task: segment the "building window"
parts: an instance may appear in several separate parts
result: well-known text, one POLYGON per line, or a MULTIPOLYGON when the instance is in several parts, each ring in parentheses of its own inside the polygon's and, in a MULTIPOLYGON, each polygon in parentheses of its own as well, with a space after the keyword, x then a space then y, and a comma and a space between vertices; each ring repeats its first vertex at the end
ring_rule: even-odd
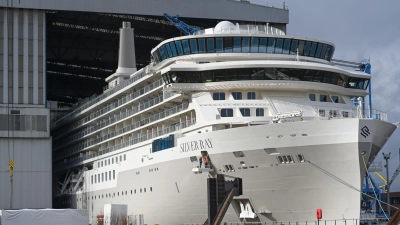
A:
POLYGON ((339 97, 337 96, 331 96, 332 101, 335 103, 339 103, 339 97))
POLYGON ((255 92, 248 92, 247 95, 247 99, 256 99, 256 97, 255 92))
POLYGON ((113 180, 115 180, 115 170, 113 170, 113 180))
POLYGON ((235 100, 241 100, 242 98, 242 93, 240 92, 232 92, 232 95, 235 100))
POLYGON ((241 108, 240 111, 243 117, 250 117, 250 109, 248 108, 241 108))
POLYGON ((225 93, 213 93, 213 100, 225 100, 225 93))
POLYGON ((309 98, 311 101, 315 101, 315 94, 309 94, 309 98))
POLYGON ((320 108, 319 112, 319 116, 324 117, 325 117, 325 110, 321 110, 320 108))
POLYGON ((327 96, 325 95, 320 95, 320 102, 327 102, 327 96))
POLYGON ((256 116, 259 117, 263 117, 264 115, 264 109, 262 108, 257 108, 256 111, 256 116))
POLYGON ((221 109, 221 117, 233 117, 233 109, 221 109))

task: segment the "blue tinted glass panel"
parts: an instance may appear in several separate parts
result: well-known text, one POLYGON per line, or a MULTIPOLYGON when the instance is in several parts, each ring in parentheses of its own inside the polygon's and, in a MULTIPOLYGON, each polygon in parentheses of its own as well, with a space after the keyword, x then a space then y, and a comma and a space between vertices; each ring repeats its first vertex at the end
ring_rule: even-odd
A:
POLYGON ((329 47, 325 44, 322 49, 320 56, 320 58, 324 58, 326 53, 327 47, 329 47))
POLYGON ((309 55, 310 50, 311 46, 311 42, 309 41, 307 41, 305 45, 304 51, 304 55, 307 56, 309 55))
POLYGON ((249 47, 250 38, 248 37, 243 37, 242 40, 242 52, 247 52, 245 53, 249 52, 250 48, 249 47))
POLYGON ((318 43, 317 51, 316 52, 315 57, 320 57, 323 45, 322 43, 318 43))
POLYGON ((259 51, 261 53, 266 53, 267 38, 260 38, 260 42, 259 51))
POLYGON ((303 55, 304 48, 305 44, 305 41, 299 41, 298 47, 297 47, 299 55, 303 55))
POLYGON ((247 95, 247 99, 256 99, 255 96, 255 92, 248 92, 247 95))
POLYGON ((204 53, 206 52, 205 39, 201 38, 203 39, 198 39, 199 49, 199 53, 204 53))
POLYGON ((234 42, 233 51, 236 52, 241 52, 241 37, 236 37, 234 38, 234 42))
POLYGON ((177 56, 177 52, 176 49, 175 44, 176 43, 172 42, 169 44, 172 51, 173 56, 177 56))
POLYGON ((223 52, 223 39, 221 38, 216 38, 216 52, 223 52))
POLYGON ((331 50, 332 47, 329 45, 327 47, 326 53, 324 58, 327 60, 328 60, 331 50))
POLYGON ((215 52, 214 43, 214 38, 207 38, 207 52, 211 53, 215 52))
POLYGON ((255 37, 252 37, 251 40, 251 47, 250 51, 253 52, 258 53, 259 38, 255 37))
POLYGON ((224 38, 224 51, 227 52, 232 52, 233 50, 233 38, 231 37, 228 37, 224 38))
POLYGON ((180 41, 175 41, 175 44, 177 49, 178 55, 183 55, 183 51, 182 46, 180 41))
POLYGON ((168 55, 169 58, 173 56, 172 53, 172 52, 170 48, 169 44, 165 44, 165 47, 167 51, 168 55))
POLYGON ((291 41, 291 39, 285 39, 284 42, 283 50, 283 54, 289 54, 290 47, 291 41))
POLYGON ((194 54, 198 53, 197 46, 197 39, 190 39, 190 41, 191 53, 194 54))
POLYGON ((292 40, 291 49, 290 54, 295 55, 297 54, 298 40, 292 40))
POLYGON ((335 48, 332 46, 331 45, 331 50, 328 58, 329 62, 331 60, 334 53, 335 48))
POLYGON ((232 95, 235 100, 241 100, 242 98, 242 93, 240 92, 232 92, 232 95))
POLYGON ((309 53, 309 57, 310 56, 314 57, 316 49, 317 49, 317 44, 319 43, 315 42, 312 42, 311 48, 309 53))
POLYGON ((257 108, 256 111, 256 116, 260 117, 264 116, 264 109, 262 108, 257 108))
POLYGON ((269 38, 268 40, 267 53, 274 53, 275 42, 275 38, 269 38))
POLYGON ((185 54, 190 54, 190 49, 188 40, 182 40, 183 47, 184 53, 185 54))
POLYGON ((282 47, 283 49, 283 39, 278 39, 276 40, 275 53, 281 54, 283 50, 282 47))
POLYGON ((221 109, 221 117, 233 117, 233 109, 221 109))
POLYGON ((167 59, 166 58, 165 54, 164 53, 164 48, 163 50, 162 45, 159 49, 162 61, 163 60, 167 59))
POLYGON ((249 117, 250 115, 250 109, 248 108, 241 108, 240 111, 243 117, 249 117))

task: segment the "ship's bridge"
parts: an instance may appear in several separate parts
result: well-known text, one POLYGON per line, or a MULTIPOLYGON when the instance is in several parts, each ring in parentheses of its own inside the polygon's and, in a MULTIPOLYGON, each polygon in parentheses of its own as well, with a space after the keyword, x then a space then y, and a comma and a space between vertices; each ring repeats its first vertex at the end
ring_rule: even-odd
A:
POLYGON ((193 35, 185 36, 166 40, 162 42, 152 50, 151 54, 157 64, 168 59, 183 59, 197 56, 211 57, 217 53, 219 58, 226 57, 239 57, 246 53, 261 57, 272 57, 277 56, 281 58, 286 55, 287 58, 296 58, 298 55, 311 61, 324 61, 328 64, 332 58, 335 48, 334 44, 330 42, 307 38, 301 38, 290 36, 286 36, 284 32, 276 28, 265 25, 235 25, 227 21, 222 21, 214 28, 202 30, 193 35))

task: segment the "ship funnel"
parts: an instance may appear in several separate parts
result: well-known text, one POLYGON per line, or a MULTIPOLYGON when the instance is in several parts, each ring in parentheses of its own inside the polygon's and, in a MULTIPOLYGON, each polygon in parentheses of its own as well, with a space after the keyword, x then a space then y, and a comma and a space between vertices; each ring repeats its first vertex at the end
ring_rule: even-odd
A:
POLYGON ((118 84, 123 80, 128 78, 133 73, 137 71, 136 64, 135 54, 134 35, 134 30, 131 26, 131 22, 123 22, 122 27, 120 30, 119 54, 118 63, 118 67, 115 73, 105 79, 109 83, 108 88, 113 87, 118 84))
POLYGON ((134 45, 134 29, 130 27, 132 26, 130 22, 123 22, 123 26, 120 30, 119 56, 118 67, 116 73, 131 73, 136 72, 135 46, 134 45))

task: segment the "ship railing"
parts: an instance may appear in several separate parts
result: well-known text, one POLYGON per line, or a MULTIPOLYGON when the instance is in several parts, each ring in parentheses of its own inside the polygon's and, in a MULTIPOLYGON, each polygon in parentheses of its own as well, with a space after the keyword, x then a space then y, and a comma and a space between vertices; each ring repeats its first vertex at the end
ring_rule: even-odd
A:
POLYGON ((87 154, 83 153, 81 156, 77 156, 70 159, 66 159, 54 164, 60 170, 73 165, 93 158, 105 154, 136 144, 164 135, 169 134, 194 125, 196 124, 196 119, 192 117, 192 119, 178 123, 173 124, 170 126, 158 131, 148 133, 140 137, 123 142, 109 147, 105 149, 102 149, 97 152, 91 154, 87 154))
MULTIPOLYGON (((116 108, 128 102, 141 96, 146 93, 151 91, 163 85, 163 81, 160 79, 146 86, 139 90, 127 95, 116 101, 109 104, 101 109, 100 109, 86 117, 78 121, 59 131, 55 132, 51 135, 55 138, 71 130, 72 130, 89 121, 107 113, 116 108)), ((53 129, 56 125, 56 123, 53 127, 53 122, 52 127, 53 129)))
MULTIPOLYGON (((281 221, 259 222, 224 222, 220 224, 227 225, 358 225, 361 221, 358 219, 339 219, 335 220, 325 220, 297 221, 281 221)), ((180 223, 176 225, 202 225, 205 223, 180 223)), ((387 224, 387 221, 375 221, 373 224, 382 225, 387 224)), ((373 225, 367 221, 365 221, 367 225, 373 225)), ((361 222, 364 222, 362 219, 361 222)), ((373 222, 372 219, 371 222, 373 222)))
MULTIPOLYGON (((133 124, 125 126, 115 131, 108 133, 89 142, 88 141, 89 145, 92 143, 96 144, 105 141, 114 137, 135 129, 139 128, 148 124, 164 118, 182 111, 188 108, 188 103, 184 103, 175 106, 171 108, 163 110, 163 111, 150 116, 133 124)), ((86 132, 80 132, 76 135, 71 136, 72 139, 68 139, 60 145, 58 144, 54 146, 55 150, 60 147, 64 145, 68 144, 79 139, 79 138, 83 138, 87 135, 86 132)), ((73 152, 71 154, 84 149, 86 145, 84 145, 79 148, 74 148, 73 152)), ((62 157, 56 159, 60 159, 66 156, 62 156, 62 157)))
POLYGON ((371 112, 367 109, 363 111, 359 110, 337 109, 338 110, 324 109, 316 109, 316 116, 312 119, 315 120, 328 120, 337 119, 356 118, 360 118, 375 119, 388 122, 387 113, 377 110, 372 110, 372 114, 369 113, 371 112))
POLYGON ((58 118, 57 117, 55 122, 51 125, 51 128, 53 128, 59 124, 63 123, 69 119, 74 117, 81 112, 86 109, 99 102, 115 93, 120 90, 132 84, 142 78, 146 76, 145 69, 147 68, 143 68, 135 73, 135 75, 130 78, 126 80, 125 80, 117 85, 111 90, 100 95, 96 96, 92 99, 88 100, 84 100, 83 103, 79 103, 75 106, 73 107, 72 112, 64 116, 58 118))
POLYGON ((286 33, 281 30, 273 27, 269 25, 255 25, 250 24, 246 25, 236 25, 235 28, 231 27, 223 28, 220 29, 210 28, 206 30, 200 30, 193 34, 195 35, 212 34, 260 34, 275 35, 279 35, 284 36, 285 34, 286 33))

